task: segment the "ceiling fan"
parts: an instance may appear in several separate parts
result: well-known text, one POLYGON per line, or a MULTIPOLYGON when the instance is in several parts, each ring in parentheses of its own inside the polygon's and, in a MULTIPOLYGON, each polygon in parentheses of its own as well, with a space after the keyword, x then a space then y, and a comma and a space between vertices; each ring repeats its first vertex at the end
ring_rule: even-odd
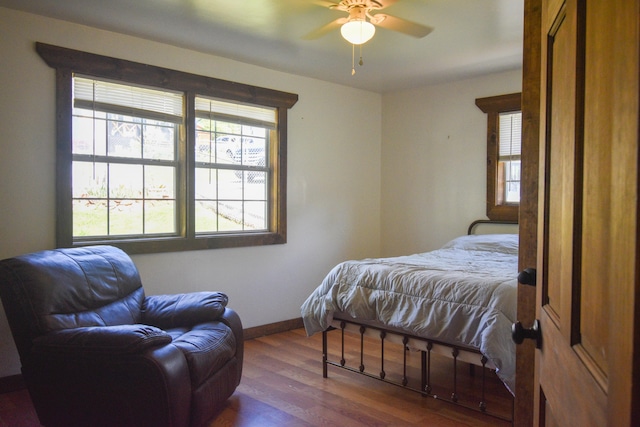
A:
POLYGON ((339 18, 306 35, 304 39, 316 39, 340 27, 343 38, 352 44, 352 69, 351 74, 355 75, 355 45, 360 46, 360 56, 359 65, 363 65, 362 54, 362 45, 371 39, 375 33, 376 26, 402 33, 418 38, 424 37, 433 31, 434 28, 383 13, 372 14, 371 12, 381 10, 397 2, 397 0, 342 0, 338 3, 323 0, 319 0, 315 2, 334 10, 338 10, 349 13, 348 17, 339 18))
POLYGON ((305 39, 316 39, 341 26, 342 36, 353 45, 360 45, 370 40, 374 36, 376 26, 418 38, 424 37, 433 31, 432 27, 427 26, 383 13, 372 14, 372 12, 384 9, 394 4, 398 0, 342 0, 338 3, 323 0, 316 3, 334 10, 338 10, 349 13, 348 17, 339 18, 306 35, 305 39))

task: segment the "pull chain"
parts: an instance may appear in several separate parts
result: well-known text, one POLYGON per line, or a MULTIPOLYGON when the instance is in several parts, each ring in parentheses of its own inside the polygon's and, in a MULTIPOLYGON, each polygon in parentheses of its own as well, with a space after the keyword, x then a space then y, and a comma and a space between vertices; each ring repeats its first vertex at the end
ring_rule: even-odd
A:
MULTIPOLYGON (((356 45, 352 44, 352 68, 351 75, 355 75, 356 74, 355 67, 355 46, 356 45)), ((359 45, 360 51, 360 56, 358 64, 361 66, 363 65, 362 48, 362 44, 359 45)))
POLYGON ((352 44, 352 69, 351 74, 352 76, 355 75, 356 71, 355 70, 355 45, 352 44))

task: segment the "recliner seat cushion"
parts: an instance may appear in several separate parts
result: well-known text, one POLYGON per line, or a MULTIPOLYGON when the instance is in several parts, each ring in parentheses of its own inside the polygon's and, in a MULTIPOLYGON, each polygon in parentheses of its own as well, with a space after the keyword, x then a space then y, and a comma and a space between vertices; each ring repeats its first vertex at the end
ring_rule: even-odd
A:
POLYGON ((172 344, 179 348, 185 356, 190 373, 192 387, 197 388, 235 356, 236 342, 235 336, 227 325, 221 322, 209 322, 196 325, 191 329, 179 328, 170 329, 165 331, 173 338, 172 344))

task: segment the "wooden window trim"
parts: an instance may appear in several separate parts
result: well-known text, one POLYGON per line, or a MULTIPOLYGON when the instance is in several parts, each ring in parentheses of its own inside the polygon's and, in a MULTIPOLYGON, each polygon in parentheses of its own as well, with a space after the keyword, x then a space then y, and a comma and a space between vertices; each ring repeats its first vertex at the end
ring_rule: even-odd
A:
POLYGON ((492 220, 498 220, 517 221, 519 214, 519 204, 510 203, 510 204, 500 202, 505 198, 500 196, 501 188, 499 184, 501 178, 498 166, 499 147, 498 132, 499 114, 509 112, 521 111, 521 93, 513 93, 511 94, 475 99, 475 103, 483 112, 487 114, 487 169, 486 173, 487 183, 487 189, 486 212, 488 218, 492 220))
MULTIPOLYGON (((298 101, 298 95, 188 73, 64 48, 36 42, 36 51, 47 64, 56 70, 56 115, 57 119, 56 142, 56 238, 58 247, 80 246, 90 244, 110 244, 120 247, 129 253, 148 253, 276 244, 286 243, 287 145, 287 111, 298 101), (269 208, 269 231, 263 232, 196 236, 193 230, 181 230, 179 237, 138 239, 134 240, 94 241, 90 243, 73 242, 73 233, 71 193, 72 176, 71 172, 72 110, 72 78, 75 73, 101 78, 224 99, 276 108, 278 121, 277 145, 272 155, 273 174, 268 191, 275 202, 269 208)), ((183 183, 182 193, 188 195, 183 209, 188 210, 194 186, 183 183)), ((189 171, 195 167, 188 158, 185 164, 189 171)), ((195 142, 188 135, 187 146, 194 147, 195 142)), ((187 123, 187 134, 192 133, 191 124, 187 123)), ((187 180, 192 180, 193 172, 186 175, 187 180)), ((181 216, 186 217, 190 212, 180 212, 181 216)))

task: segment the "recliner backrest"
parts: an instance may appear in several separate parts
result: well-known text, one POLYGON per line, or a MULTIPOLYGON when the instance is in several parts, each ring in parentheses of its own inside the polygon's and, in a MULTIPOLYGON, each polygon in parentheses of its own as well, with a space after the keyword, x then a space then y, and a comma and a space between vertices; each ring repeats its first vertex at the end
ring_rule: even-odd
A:
POLYGON ((89 247, 44 251, 0 261, 0 295, 21 357, 25 355, 33 338, 54 330, 91 326, 101 326, 139 323, 141 316, 141 308, 145 297, 138 271, 129 256, 121 250, 110 246, 95 246, 89 247))

